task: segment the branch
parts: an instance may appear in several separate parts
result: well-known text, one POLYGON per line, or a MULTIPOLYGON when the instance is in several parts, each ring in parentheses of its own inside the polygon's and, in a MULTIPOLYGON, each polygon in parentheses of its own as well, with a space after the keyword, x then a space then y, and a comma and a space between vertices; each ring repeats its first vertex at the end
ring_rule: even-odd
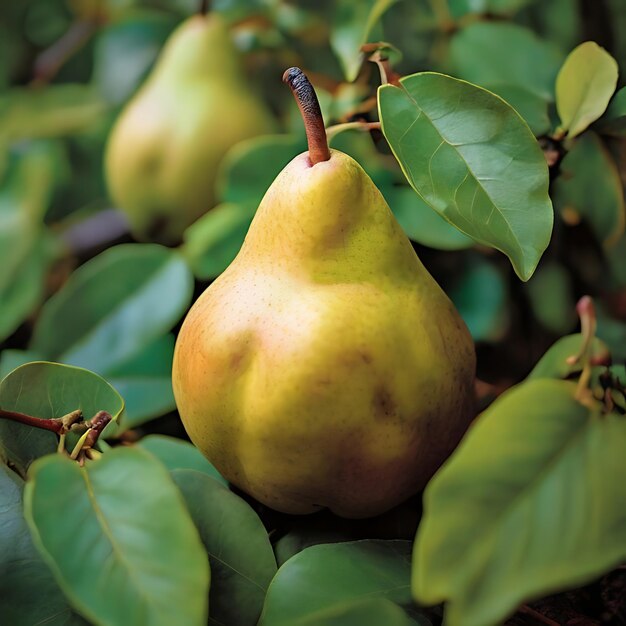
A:
POLYGON ((62 420, 64 418, 43 419, 17 412, 0 409, 0 418, 2 418, 38 428, 54 432, 59 435, 63 434, 66 430, 62 420))
POLYGON ((64 64, 77 52, 83 47, 99 27, 102 20, 97 18, 82 18, 74 21, 66 32, 54 43, 36 58, 34 70, 34 84, 47 84, 53 79, 64 64))

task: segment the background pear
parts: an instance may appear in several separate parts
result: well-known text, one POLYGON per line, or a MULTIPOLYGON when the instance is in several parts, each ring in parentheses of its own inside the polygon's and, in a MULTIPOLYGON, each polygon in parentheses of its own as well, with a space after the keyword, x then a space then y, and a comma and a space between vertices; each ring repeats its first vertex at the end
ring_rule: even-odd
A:
POLYGON ((226 152, 239 141, 275 130, 273 120, 262 103, 250 91, 226 27, 219 15, 193 15, 180 25, 168 40, 151 75, 118 118, 109 138, 105 158, 106 177, 112 198, 127 215, 132 231, 136 237, 170 243, 179 242, 184 229, 215 204, 214 188, 219 163, 226 152))
POLYGON ((289 163, 269 188, 257 212, 240 253, 226 271, 203 293, 189 313, 178 337, 173 366, 173 386, 180 415, 191 439, 227 479, 273 509, 296 514, 310 513, 326 506, 343 517, 367 517, 382 513, 421 489, 460 439, 472 416, 475 353, 469 332, 448 298, 425 269, 377 188, 357 162, 339 151, 327 151, 319 107, 305 76, 293 68, 289 76, 306 118, 311 149, 289 163))

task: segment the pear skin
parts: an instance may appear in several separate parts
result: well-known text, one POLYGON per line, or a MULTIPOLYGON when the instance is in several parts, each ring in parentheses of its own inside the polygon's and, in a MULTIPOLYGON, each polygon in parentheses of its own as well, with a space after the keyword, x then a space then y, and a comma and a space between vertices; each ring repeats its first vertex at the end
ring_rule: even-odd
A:
POLYGON ((190 438, 228 480, 270 507, 290 514, 307 514, 326 507, 342 517, 359 518, 382 514, 421 489, 456 446, 473 416, 475 354, 472 339, 458 312, 422 264, 378 189, 356 161, 333 149, 328 160, 312 164, 307 152, 290 161, 268 190, 256 214, 241 251, 226 271, 202 294, 188 314, 177 340, 173 368, 173 387, 178 409, 190 438))
POLYGON ((170 244, 179 243, 185 229, 215 204, 215 184, 219 164, 226 152, 239 141, 274 131, 274 121, 262 103, 250 91, 226 27, 217 15, 195 15, 182 23, 170 37, 151 75, 121 113, 111 132, 105 155, 105 174, 112 199, 126 214, 132 231, 136 238, 170 244))

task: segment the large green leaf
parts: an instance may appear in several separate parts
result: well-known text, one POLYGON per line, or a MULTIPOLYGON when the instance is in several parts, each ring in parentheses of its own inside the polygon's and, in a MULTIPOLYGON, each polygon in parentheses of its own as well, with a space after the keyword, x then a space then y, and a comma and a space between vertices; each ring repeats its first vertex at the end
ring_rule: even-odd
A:
POLYGON ((152 244, 127 244, 113 247, 96 257, 74 272, 65 285, 44 305, 34 330, 30 348, 45 354, 47 358, 86 367, 98 372, 105 373, 137 353, 169 330, 187 308, 192 296, 192 276, 186 264, 179 254, 164 247, 152 244))
POLYGON ((482 85, 505 83, 523 88, 549 100, 554 100, 554 83, 564 56, 553 44, 539 38, 531 31, 515 24, 498 21, 479 21, 474 22, 457 32, 453 37, 450 45, 449 62, 452 73, 463 79, 482 85))
POLYGON ((332 19, 330 40, 332 48, 339 60, 347 80, 351 82, 355 80, 359 72, 363 58, 361 46, 366 43, 374 27, 388 8, 394 4, 397 0, 361 0, 357 3, 350 0, 337 0, 332 19))
POLYGON ((424 617, 418 622, 411 619, 400 607, 389 600, 382 598, 359 598, 359 599, 338 603, 309 615, 304 615, 291 622, 289 626, 414 626, 418 623, 424 626, 430 625, 424 617))
POLYGON ((536 137, 546 134, 550 129, 551 124, 548 109, 548 100, 519 85, 513 85, 504 83, 482 85, 492 92, 498 95, 510 104, 520 115, 526 122, 536 137))
POLYGON ((410 590, 410 559, 411 543, 407 541, 388 541, 367 540, 344 543, 315 545, 304 550, 287 561, 279 570, 269 588, 259 626, 285 626, 299 623, 301 619, 324 612, 339 604, 363 598, 387 599, 397 604, 408 607, 412 605, 410 590))
POLYGON ((126 361, 115 365, 103 373, 105 377, 124 399, 125 403, 124 418, 117 433, 133 428, 153 418, 175 410, 175 404, 171 380, 171 371, 175 340, 171 333, 160 337, 126 361))
POLYGON ((209 556, 212 578, 210 597, 210 624, 227 624, 231 626, 254 626, 259 618, 268 586, 276 572, 276 563, 268 535, 260 519, 245 501, 205 474, 194 470, 181 469, 172 471, 172 477, 184 496, 189 510, 209 556))
POLYGON ((344 528, 338 528, 336 524, 320 524, 319 518, 315 518, 310 523, 307 519, 301 520, 274 544, 274 550, 279 567, 298 553, 311 546, 322 544, 345 542, 351 541, 359 538, 344 528))
POLYGON ((516 111, 498 97, 483 89, 445 75, 433 73, 419 73, 401 79, 401 88, 387 84, 379 88, 379 109, 383 131, 410 184, 429 205, 461 231, 481 243, 499 249, 509 257, 518 275, 525 281, 531 276, 550 239, 553 220, 553 214, 548 192, 548 170, 545 159, 532 133, 516 111))
MULTIPOLYGON (((0 407, 5 410, 19 412, 42 419, 59 418, 75 410, 81 410, 86 421, 102 410, 111 414, 115 421, 121 413, 125 404, 118 393, 101 377, 89 371, 75 367, 43 362, 33 362, 18 367, 0 382, 0 407)), ((55 451, 57 447, 57 436, 51 432, 6 420, 0 419, 0 455, 11 462, 24 477, 31 462, 36 458, 55 451)))
POLYGON ((401 187, 395 186, 383 192, 396 218, 409 238, 423 245, 437 249, 448 250, 457 250, 470 247, 474 244, 473 240, 465 235, 444 219, 408 187, 401 187))
POLYGON ((4 465, 0 464, 0 604, 3 623, 13 626, 31 626, 35 624, 44 624, 48 626, 86 626, 86 622, 73 612, 55 581, 48 567, 42 560, 32 543, 30 533, 23 516, 22 503, 23 481, 4 465))
POLYGON ((218 471, 202 454, 197 448, 188 442, 172 437, 161 435, 149 435, 140 440, 138 445, 152 454, 157 458, 170 470, 186 469, 201 472, 206 474, 223 485, 228 487, 228 482, 220 475, 218 471))
POLYGON ((626 419, 615 414, 601 415, 599 408, 591 410, 574 399, 575 383, 546 379, 525 382, 502 395, 479 417, 458 448, 425 489, 424 516, 418 531, 414 552, 413 588, 417 601, 432 605, 447 599, 446 622, 450 626, 488 626, 498 624, 523 601, 588 582, 626 558, 626 490, 622 478, 626 473, 626 419))
POLYGON ((25 491, 25 515, 38 548, 73 606, 95 624, 105 626, 135 624, 200 626, 206 624, 209 581, 208 560, 195 527, 177 490, 164 467, 149 454, 136 449, 118 448, 107 452, 98 462, 89 462, 83 467, 66 458, 56 455, 41 459, 33 465, 25 491))
POLYGON ((556 104, 561 122, 561 129, 566 132, 570 138, 579 134, 604 113, 617 85, 618 67, 614 58, 596 43, 589 41, 578 45, 568 56, 559 72, 556 82, 556 104))
POLYGON ((582 217, 588 224, 599 242, 610 245, 616 241, 624 230, 626 212, 622 183, 615 163, 597 135, 592 132, 588 132, 577 138, 572 148, 566 155, 561 163, 561 175, 554 181, 552 196, 555 208, 561 212, 568 221, 572 221, 572 216, 582 217))

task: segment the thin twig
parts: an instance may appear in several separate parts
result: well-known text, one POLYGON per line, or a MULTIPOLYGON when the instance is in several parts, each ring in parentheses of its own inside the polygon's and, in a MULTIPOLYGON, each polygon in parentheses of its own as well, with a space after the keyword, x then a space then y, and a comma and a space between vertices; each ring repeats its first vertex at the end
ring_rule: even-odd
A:
POLYGON ((66 32, 55 42, 38 56, 35 62, 33 83, 36 85, 49 83, 56 75, 66 62, 88 42, 91 37, 97 30, 102 20, 97 18, 81 18, 74 21, 66 32))
POLYGON ((380 130, 381 126, 380 122, 348 122, 331 126, 326 129, 326 133, 329 141, 338 134, 346 130, 357 130, 361 131, 380 130))

